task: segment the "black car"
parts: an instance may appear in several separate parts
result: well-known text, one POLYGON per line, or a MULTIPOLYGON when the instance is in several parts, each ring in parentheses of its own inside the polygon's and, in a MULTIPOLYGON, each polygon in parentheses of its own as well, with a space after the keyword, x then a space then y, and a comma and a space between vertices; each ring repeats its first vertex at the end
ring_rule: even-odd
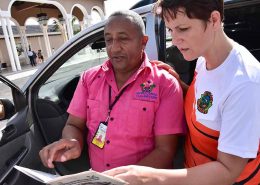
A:
MULTIPOLYGON (((34 185, 41 184, 20 173, 12 167, 15 165, 19 165, 38 170, 61 175, 79 172, 90 168, 86 150, 85 149, 80 158, 63 163, 56 163, 55 169, 48 169, 43 166, 41 162, 38 154, 41 148, 52 142, 60 139, 62 130, 68 116, 66 110, 70 102, 79 79, 81 73, 91 67, 101 64, 107 57, 103 35, 105 22, 101 22, 83 31, 75 36, 59 49, 55 53, 27 82, 21 89, 0 74, 1 85, 10 87, 13 99, 9 100, 4 97, 0 97, 4 103, 8 117, 0 122, 0 184, 17 185, 34 185)), ((192 62, 185 61, 177 48, 171 45, 170 37, 165 28, 164 23, 160 18, 154 16, 151 10, 153 6, 150 1, 143 1, 142 7, 136 6, 136 11, 142 16, 146 26, 146 31, 149 36, 149 40, 146 50, 150 59, 158 59, 169 63, 181 74, 181 78, 188 83, 191 81, 196 61, 192 62)), ((260 0, 234 0, 225 2, 225 14, 224 29, 229 36, 241 44, 245 46, 260 60, 260 55, 259 51, 260 47, 260 22, 258 19, 260 12, 260 0)))

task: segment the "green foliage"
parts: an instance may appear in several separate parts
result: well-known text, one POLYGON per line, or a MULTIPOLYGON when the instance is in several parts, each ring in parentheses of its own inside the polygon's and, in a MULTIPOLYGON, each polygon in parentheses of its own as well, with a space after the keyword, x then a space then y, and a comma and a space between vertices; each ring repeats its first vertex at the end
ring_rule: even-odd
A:
POLYGON ((60 31, 60 29, 57 21, 55 20, 53 20, 52 26, 53 24, 52 29, 52 31, 56 32, 60 31))
POLYGON ((73 34, 75 35, 81 31, 80 25, 75 23, 77 19, 77 17, 73 16, 72 20, 73 34))
POLYGON ((24 51, 21 44, 18 44, 16 47, 18 55, 19 56, 23 53, 21 52, 25 52, 24 51))

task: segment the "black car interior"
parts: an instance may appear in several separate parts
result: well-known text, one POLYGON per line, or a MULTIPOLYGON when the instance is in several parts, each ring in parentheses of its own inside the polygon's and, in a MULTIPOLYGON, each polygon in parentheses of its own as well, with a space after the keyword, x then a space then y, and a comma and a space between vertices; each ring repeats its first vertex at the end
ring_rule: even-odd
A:
POLYGON ((38 115, 39 118, 43 129, 48 137, 45 137, 49 144, 60 139, 61 137, 61 132, 65 124, 68 117, 68 113, 66 111, 72 98, 78 82, 79 80, 79 75, 68 82, 64 85, 61 86, 63 87, 58 89, 60 90, 56 92, 58 100, 54 101, 46 97, 43 99, 39 98, 36 102, 36 107, 38 115))
POLYGON ((260 2, 256 3, 251 3, 251 5, 249 0, 247 6, 239 6, 239 2, 234 4, 234 7, 229 8, 225 9, 224 16, 224 30, 228 36, 236 41, 240 44, 244 46, 248 49, 249 49, 252 54, 260 61, 260 46, 259 48, 260 39, 259 34, 260 36, 260 23, 259 19, 260 15, 260 2))

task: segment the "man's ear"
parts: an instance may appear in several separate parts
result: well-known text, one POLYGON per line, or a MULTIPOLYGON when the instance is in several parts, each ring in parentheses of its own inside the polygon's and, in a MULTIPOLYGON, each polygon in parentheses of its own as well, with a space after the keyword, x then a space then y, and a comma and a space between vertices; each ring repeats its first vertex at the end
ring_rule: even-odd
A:
POLYGON ((142 39, 143 50, 144 49, 145 49, 147 43, 149 38, 148 37, 147 35, 144 35, 142 39))

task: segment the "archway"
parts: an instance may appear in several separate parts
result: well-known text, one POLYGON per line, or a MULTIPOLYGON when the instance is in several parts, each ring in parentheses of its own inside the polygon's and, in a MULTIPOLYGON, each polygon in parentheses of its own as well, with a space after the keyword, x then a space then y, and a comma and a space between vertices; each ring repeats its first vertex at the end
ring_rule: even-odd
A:
MULTIPOLYGON (((88 14, 86 10, 83 6, 79 4, 75 4, 72 8, 71 11, 72 17, 73 15, 72 23, 75 23, 77 21, 79 22, 80 31, 81 31, 87 27, 86 25, 88 24, 87 17, 88 19, 88 14), (78 19, 78 20, 75 19, 75 17, 78 19)), ((78 25, 76 24, 72 24, 73 28, 73 31, 74 35, 79 32, 78 25)))
POLYGON ((98 7, 93 7, 91 11, 91 23, 92 25, 97 23, 103 20, 104 20, 104 15, 102 10, 98 7))

